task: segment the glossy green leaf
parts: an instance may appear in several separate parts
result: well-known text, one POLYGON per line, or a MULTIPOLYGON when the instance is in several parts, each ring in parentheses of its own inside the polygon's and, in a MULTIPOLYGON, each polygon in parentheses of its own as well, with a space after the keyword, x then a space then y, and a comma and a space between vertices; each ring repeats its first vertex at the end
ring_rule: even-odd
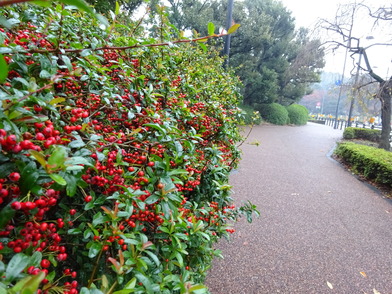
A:
POLYGON ((11 203, 10 203, 4 207, 0 210, 0 216, 1 214, 0 221, 0 230, 2 230, 8 223, 13 217, 15 214, 15 210, 10 207, 11 203))
POLYGON ((33 157, 45 168, 46 168, 47 162, 44 155, 40 152, 33 150, 29 150, 29 151, 32 156, 33 157))
POLYGON ((211 22, 209 22, 208 25, 208 35, 212 36, 213 34, 214 36, 215 29, 215 25, 211 22))
POLYGON ((50 174, 50 176, 54 181, 60 185, 65 186, 67 183, 63 177, 58 174, 50 174))
POLYGON ((48 160, 47 165, 47 169, 50 171, 55 171, 63 168, 64 167, 64 163, 67 158, 67 151, 65 147, 63 146, 56 145, 51 155, 48 160))
POLYGON ((0 83, 4 83, 8 75, 8 65, 3 55, 0 54, 0 83))
POLYGON ((6 276, 8 280, 12 280, 16 278, 26 267, 29 264, 30 258, 26 255, 22 253, 17 253, 19 254, 14 255, 8 264, 5 275, 6 276))
POLYGON ((102 243, 94 242, 90 248, 88 253, 88 257, 91 258, 93 258, 99 254, 99 253, 102 249, 103 245, 101 244, 102 243))

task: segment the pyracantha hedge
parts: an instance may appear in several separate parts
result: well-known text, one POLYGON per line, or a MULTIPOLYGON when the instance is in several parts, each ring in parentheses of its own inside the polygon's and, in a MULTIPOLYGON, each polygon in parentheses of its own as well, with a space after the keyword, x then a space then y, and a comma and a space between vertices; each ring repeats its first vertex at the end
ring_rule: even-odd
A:
MULTIPOLYGON (((106 28, 73 8, 60 5, 44 8, 24 5, 2 9, 4 27, 0 28, 0 56, 8 65, 8 75, 0 90, 0 293, 119 293, 202 293, 207 291, 201 283, 213 257, 220 254, 212 246, 222 236, 234 231, 227 224, 242 213, 250 217, 253 205, 235 208, 229 195, 228 174, 238 163, 239 153, 235 143, 241 139, 237 128, 239 80, 221 67, 222 59, 213 51, 205 51, 205 46, 186 44, 175 46, 155 46, 124 49, 135 44, 153 44, 157 38, 141 40, 142 28, 134 23, 125 25, 114 18, 111 26, 106 28)), ((160 41, 173 38, 171 26, 163 22, 150 28, 158 32, 160 41)))

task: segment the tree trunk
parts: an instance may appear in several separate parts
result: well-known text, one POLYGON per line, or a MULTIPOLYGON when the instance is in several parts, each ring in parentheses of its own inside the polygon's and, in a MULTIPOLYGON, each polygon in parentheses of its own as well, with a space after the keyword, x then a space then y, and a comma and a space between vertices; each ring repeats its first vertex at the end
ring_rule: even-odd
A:
POLYGON ((391 147, 390 144, 391 122, 391 113, 392 109, 391 105, 392 87, 392 77, 390 79, 380 84, 381 114, 382 126, 381 137, 380 142, 378 147, 386 150, 390 151, 391 147))

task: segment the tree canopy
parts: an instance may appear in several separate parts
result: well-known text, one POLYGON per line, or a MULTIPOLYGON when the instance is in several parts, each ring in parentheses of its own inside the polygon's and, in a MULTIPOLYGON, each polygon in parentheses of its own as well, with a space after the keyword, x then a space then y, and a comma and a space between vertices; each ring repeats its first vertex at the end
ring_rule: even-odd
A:
MULTIPOLYGON (((232 36, 230 58, 230 65, 236 69, 236 73, 240 76, 244 84, 244 104, 280 102, 282 104, 290 104, 300 99, 310 91, 309 86, 313 83, 319 81, 319 74, 324 65, 323 57, 325 53, 319 48, 320 42, 316 40, 310 40, 306 29, 295 30, 295 21, 290 12, 280 1, 270 0, 247 0, 240 2, 236 2, 233 12, 233 21, 241 24, 241 28, 232 36)), ((227 2, 223 0, 211 1, 192 1, 188 0, 182 1, 169 0, 170 6, 169 11, 171 22, 181 29, 194 29, 202 34, 206 33, 206 22, 211 21, 218 26, 225 27, 226 20, 227 2)))

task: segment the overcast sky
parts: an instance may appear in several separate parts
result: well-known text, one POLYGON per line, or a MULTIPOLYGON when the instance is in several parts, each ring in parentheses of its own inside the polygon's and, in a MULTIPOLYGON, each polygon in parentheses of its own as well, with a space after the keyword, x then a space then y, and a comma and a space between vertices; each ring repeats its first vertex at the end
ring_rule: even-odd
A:
MULTIPOLYGON (((296 25, 313 29, 319 18, 333 20, 340 5, 348 3, 352 3, 356 0, 280 0, 292 13, 296 20, 296 25)), ((367 50, 370 60, 375 66, 374 71, 383 77, 392 75, 392 46, 376 46, 367 50)), ((362 18, 353 23, 357 31, 361 38, 361 46, 367 46, 374 42, 385 42, 387 33, 389 42, 392 34, 392 25, 389 26, 389 32, 371 31, 372 23, 366 22, 362 18), (374 40, 370 41, 364 38, 369 35, 374 36, 374 40)), ((325 70, 335 72, 342 72, 344 60, 344 49, 339 53, 332 54, 331 51, 327 56, 326 60, 327 62, 325 70)), ((391 7, 391 0, 372 0, 358 1, 356 2, 364 2, 375 7, 387 6, 391 7)), ((352 68, 352 63, 349 58, 346 68, 348 72, 352 68)))

